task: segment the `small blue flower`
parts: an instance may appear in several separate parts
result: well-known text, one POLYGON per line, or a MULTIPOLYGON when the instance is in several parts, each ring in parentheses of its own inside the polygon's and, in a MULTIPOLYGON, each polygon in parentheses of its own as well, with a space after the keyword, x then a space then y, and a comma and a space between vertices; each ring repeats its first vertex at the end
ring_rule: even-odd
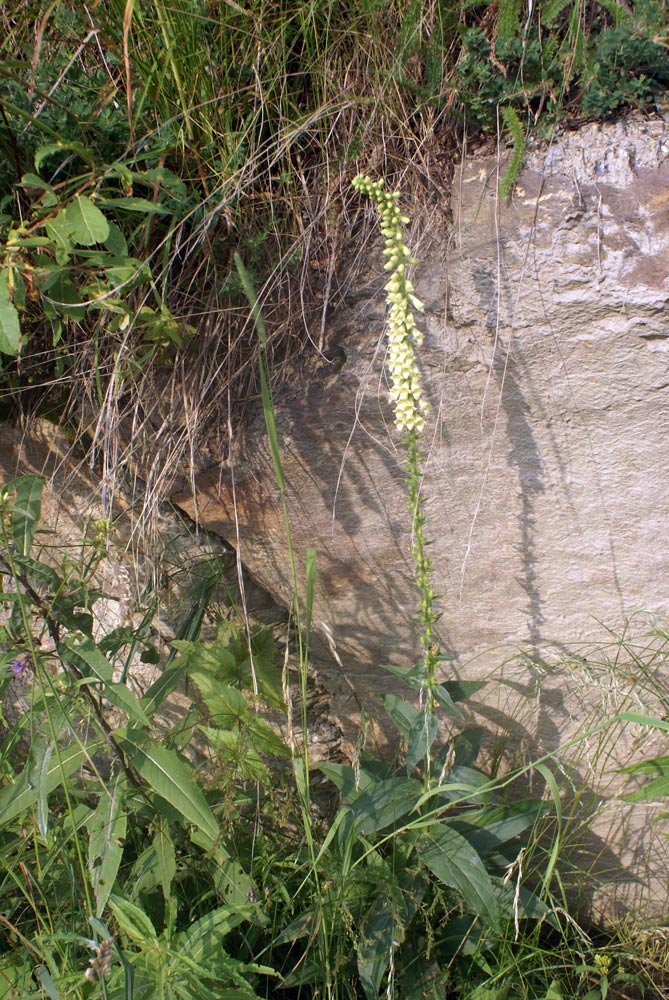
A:
POLYGON ((32 666, 29 654, 25 653, 20 653, 14 660, 10 661, 10 665, 12 672, 12 678, 20 683, 27 683, 30 679, 32 675, 32 666))

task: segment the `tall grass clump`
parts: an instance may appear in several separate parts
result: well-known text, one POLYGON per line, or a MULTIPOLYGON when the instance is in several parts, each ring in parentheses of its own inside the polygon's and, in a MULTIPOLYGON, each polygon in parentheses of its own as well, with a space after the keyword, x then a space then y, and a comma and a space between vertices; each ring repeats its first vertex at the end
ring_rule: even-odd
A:
POLYGON ((453 162, 465 130, 495 133, 501 127, 512 135, 515 155, 504 187, 510 191, 522 158, 526 132, 583 114, 596 115, 648 102, 667 84, 663 6, 651 0, 634 5, 564 2, 532 5, 525 17, 516 3, 397 2, 393 0, 223 3, 112 0, 89 5, 11 0, 0 13, 0 397, 6 413, 39 411, 70 422, 103 456, 109 481, 126 463, 141 471, 152 496, 167 489, 176 474, 187 477, 212 439, 227 441, 228 408, 236 419, 257 390, 257 343, 245 334, 245 298, 234 259, 239 253, 255 284, 268 330, 267 357, 273 372, 287 359, 306 352, 330 360, 326 319, 355 279, 367 232, 349 188, 354 167, 371 169, 417 194, 424 211, 447 210, 453 162))

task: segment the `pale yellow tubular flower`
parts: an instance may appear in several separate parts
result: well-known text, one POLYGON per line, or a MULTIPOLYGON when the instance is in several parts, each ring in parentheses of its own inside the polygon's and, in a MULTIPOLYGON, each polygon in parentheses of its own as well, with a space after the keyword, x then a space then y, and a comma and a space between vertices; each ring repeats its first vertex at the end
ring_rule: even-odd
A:
POLYGON ((415 294, 413 284, 406 275, 407 267, 416 263, 403 239, 401 227, 411 221, 401 213, 399 206, 400 192, 385 192, 383 179, 375 182, 359 174, 353 181, 354 188, 374 200, 381 215, 381 231, 387 243, 383 252, 387 259, 384 268, 392 273, 385 287, 388 306, 387 335, 388 339, 388 366, 391 384, 389 396, 394 405, 395 421, 397 429, 420 432, 424 429, 428 404, 423 395, 422 380, 413 345, 420 346, 424 339, 417 327, 413 311, 424 312, 423 304, 415 294))

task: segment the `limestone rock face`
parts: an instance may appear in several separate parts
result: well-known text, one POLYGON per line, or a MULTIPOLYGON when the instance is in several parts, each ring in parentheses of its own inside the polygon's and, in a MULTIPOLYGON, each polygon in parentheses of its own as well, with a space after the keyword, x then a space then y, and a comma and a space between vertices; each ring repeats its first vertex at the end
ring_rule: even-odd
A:
MULTIPOLYGON (((553 749, 620 708, 652 706, 654 678, 640 679, 591 650, 584 661, 561 653, 591 639, 596 644, 640 609, 664 615, 669 607, 669 311, 669 129, 664 122, 633 118, 629 122, 585 127, 531 153, 510 199, 500 205, 495 194, 503 164, 492 158, 466 160, 455 172, 451 230, 414 236, 417 292, 426 304, 421 360, 431 412, 425 437, 425 495, 437 591, 441 596, 440 638, 457 676, 489 678, 475 708, 491 730, 505 734, 517 757, 553 749)), ((319 577, 313 619, 317 630, 334 642, 343 667, 330 680, 340 686, 339 715, 356 719, 356 697, 364 699, 389 687, 378 663, 411 663, 416 655, 413 627, 415 603, 408 550, 410 523, 403 494, 401 442, 393 428, 384 375, 382 256, 377 248, 370 255, 369 280, 330 321, 328 343, 343 350, 346 361, 337 373, 327 364, 276 389, 276 414, 300 587, 307 548, 316 548, 319 577)), ((282 509, 260 413, 228 469, 199 476, 197 504, 184 494, 177 499, 190 513, 240 547, 243 561, 268 590, 287 603, 293 591, 282 509)), ((636 887, 618 868, 618 888, 606 890, 625 905, 666 905, 666 876, 646 884, 652 814, 623 818, 614 791, 592 777, 598 767, 592 741, 571 751, 571 774, 591 791, 599 816, 594 853, 617 838, 616 858, 635 863, 636 887)), ((608 738, 600 771, 624 765, 643 732, 629 728, 608 738)), ((654 845, 649 867, 667 870, 654 845)), ((643 753, 661 752, 646 736, 643 753)))

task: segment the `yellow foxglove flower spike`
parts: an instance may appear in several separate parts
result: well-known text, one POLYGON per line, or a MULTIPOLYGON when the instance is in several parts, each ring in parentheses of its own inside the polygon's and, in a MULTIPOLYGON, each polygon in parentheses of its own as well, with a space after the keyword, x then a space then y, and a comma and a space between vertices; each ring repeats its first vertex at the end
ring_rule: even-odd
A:
POLYGON ((400 192, 387 193, 382 180, 374 182, 366 176, 358 175, 353 181, 354 188, 374 200, 381 215, 381 230, 387 243, 383 254, 389 258, 383 267, 393 273, 385 287, 388 307, 387 329, 388 347, 388 365, 391 383, 389 395, 394 407, 395 423, 398 430, 422 432, 429 406, 423 395, 422 380, 414 348, 422 343, 422 335, 416 326, 414 311, 422 312, 424 307, 406 274, 407 267, 415 262, 403 239, 401 227, 410 220, 401 213, 399 206, 400 192))

